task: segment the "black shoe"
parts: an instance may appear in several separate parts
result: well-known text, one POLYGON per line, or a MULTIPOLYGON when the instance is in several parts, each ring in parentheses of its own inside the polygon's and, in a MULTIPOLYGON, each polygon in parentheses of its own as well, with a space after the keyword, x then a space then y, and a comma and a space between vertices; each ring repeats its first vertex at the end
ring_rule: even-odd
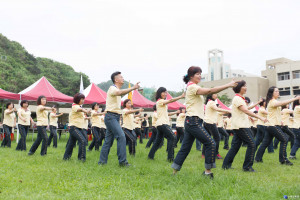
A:
POLYGON ((229 150, 229 147, 224 147, 225 150, 229 150))
POLYGON ((256 163, 263 163, 263 160, 255 160, 256 163))
POLYGON ((107 164, 105 163, 98 162, 98 165, 101 166, 105 166, 107 164))
POLYGON ((32 152, 28 152, 28 154, 29 156, 35 154, 32 152))
POLYGON ((243 171, 248 172, 257 172, 251 167, 248 169, 243 169, 243 171))
POLYGON ((119 166, 122 167, 130 167, 131 165, 127 162, 125 163, 120 163, 119 166))
POLYGON ((148 157, 148 160, 154 160, 154 158, 152 158, 148 157))
POLYGON ((213 179, 214 178, 213 173, 207 174, 205 174, 205 170, 202 175, 208 178, 213 179))
POLYGON ((281 164, 289 165, 290 166, 294 164, 288 160, 281 162, 281 164))
POLYGON ((233 167, 229 166, 225 167, 221 167, 225 170, 232 169, 235 169, 233 167))
POLYGON ((146 149, 151 147, 148 146, 145 147, 146 149))

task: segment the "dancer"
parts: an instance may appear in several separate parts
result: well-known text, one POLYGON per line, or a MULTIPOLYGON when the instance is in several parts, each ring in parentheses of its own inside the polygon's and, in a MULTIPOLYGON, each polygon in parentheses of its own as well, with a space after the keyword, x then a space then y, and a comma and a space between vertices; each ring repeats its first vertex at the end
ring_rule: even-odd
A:
POLYGON ((143 130, 143 134, 144 138, 149 139, 149 133, 148 135, 149 131, 149 125, 148 116, 146 112, 144 115, 144 121, 142 123, 143 130))
POLYGON ((184 126, 185 116, 186 118, 185 112, 186 112, 184 107, 180 107, 179 110, 179 112, 181 113, 177 114, 176 125, 176 131, 177 133, 175 146, 176 148, 179 140, 181 144, 182 143, 184 136, 184 126))
POLYGON ((142 120, 145 119, 141 117, 141 113, 140 112, 136 112, 134 116, 134 130, 136 134, 137 138, 139 135, 139 140, 140 138, 139 143, 142 144, 143 144, 143 137, 141 129, 142 120))
POLYGON ((287 134, 289 137, 290 142, 291 140, 291 148, 293 147, 295 139, 295 135, 293 131, 289 128, 290 124, 290 119, 289 119, 291 114, 293 114, 293 110, 289 109, 289 104, 288 104, 284 106, 283 105, 281 113, 282 117, 282 127, 281 127, 283 132, 287 134))
POLYGON ((16 114, 15 116, 16 108, 15 110, 14 105, 12 102, 8 102, 6 105, 6 109, 4 112, 3 128, 5 133, 5 136, 2 142, 1 147, 6 147, 11 148, 11 135, 13 127, 17 126, 16 125, 16 114))
POLYGON ((102 143, 105 138, 106 128, 104 121, 105 116, 106 112, 104 108, 102 108, 102 113, 104 113, 104 114, 100 116, 100 146, 102 146, 102 143))
POLYGON ((297 100, 293 102, 293 116, 294 114, 293 123, 293 131, 295 134, 296 135, 295 142, 291 150, 290 157, 288 158, 292 159, 296 159, 296 153, 297 151, 300 147, 300 100, 297 100))
POLYGON ((50 114, 50 124, 49 122, 50 128, 49 126, 50 130, 50 135, 48 141, 48 146, 49 148, 52 140, 53 137, 53 147, 56 148, 57 148, 57 129, 58 125, 57 120, 58 120, 57 118, 63 115, 63 113, 59 114, 56 114, 57 111, 55 107, 53 107, 53 109, 51 113, 50 114))
POLYGON ((152 144, 152 142, 153 144, 155 140, 157 135, 157 131, 156 124, 157 118, 156 105, 153 106, 154 113, 153 111, 152 121, 152 125, 151 127, 152 133, 151 137, 146 145, 146 148, 150 148, 152 144))

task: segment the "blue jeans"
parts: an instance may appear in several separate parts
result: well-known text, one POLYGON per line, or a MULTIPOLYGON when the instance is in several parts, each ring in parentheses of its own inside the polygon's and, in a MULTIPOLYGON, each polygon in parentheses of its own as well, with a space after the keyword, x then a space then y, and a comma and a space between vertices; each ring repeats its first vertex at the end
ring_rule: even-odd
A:
POLYGON ((37 138, 33 144, 30 150, 30 152, 35 153, 36 150, 39 146, 42 141, 41 154, 42 156, 47 154, 48 135, 47 134, 46 130, 46 126, 37 126, 38 133, 37 138))
POLYGON ((148 132, 149 134, 149 127, 144 127, 144 136, 147 140, 149 136, 148 132))
POLYGON ((185 133, 181 148, 177 154, 173 164, 172 163, 172 168, 178 171, 180 170, 193 145, 195 138, 199 140, 204 145, 206 149, 205 154, 205 168, 208 169, 214 168, 216 167, 215 160, 216 146, 215 142, 203 126, 203 120, 198 117, 191 117, 187 116, 185 122, 185 133))
POLYGON ((55 126, 50 125, 50 135, 48 141, 48 146, 50 146, 52 139, 53 137, 53 147, 57 147, 57 127, 55 126))
POLYGON ((247 148, 245 158, 243 165, 243 169, 245 170, 249 170, 253 165, 254 158, 255 152, 255 145, 252 132, 250 128, 239 128, 241 129, 234 130, 234 135, 232 140, 231 147, 226 156, 223 162, 222 169, 226 169, 230 168, 236 155, 238 152, 243 142, 247 145, 247 148))
POLYGON ((220 134, 224 136, 224 149, 228 149, 229 147, 228 140, 229 142, 229 135, 225 129, 221 127, 218 127, 218 130, 220 134))
POLYGON ((196 141, 196 150, 201 151, 201 143, 197 138, 196 141))
MULTIPOLYGON (((219 150, 220 136, 218 129, 216 124, 212 124, 204 122, 204 127, 207 132, 212 136, 214 141, 215 141, 216 146, 215 151, 216 149, 215 155, 216 157, 219 153, 219 150)), ((204 145, 202 152, 202 155, 206 155, 205 154, 206 149, 204 145)))
POLYGON ((101 150, 99 164, 106 164, 108 159, 108 156, 110 151, 111 145, 113 141, 115 137, 117 141, 117 152, 119 163, 119 164, 123 164, 128 163, 126 157, 126 138, 124 133, 120 125, 120 115, 118 114, 108 112, 105 116, 105 117, 104 121, 107 129, 106 130, 105 140, 103 146, 101 150))
POLYGON ((293 130, 293 133, 294 131, 296 137, 295 140, 293 147, 292 147, 290 155, 292 156, 296 156, 296 151, 297 153, 298 148, 300 148, 300 128, 296 129, 295 127, 293 130))
POLYGON ((93 139, 89 147, 89 150, 92 150, 95 146, 95 150, 98 151, 99 151, 100 141, 100 128, 98 127, 92 126, 92 129, 93 139))
POLYGON ((19 131, 21 136, 20 140, 18 142, 18 146, 17 144, 16 150, 21 150, 22 152, 22 150, 26 151, 26 138, 29 128, 29 126, 25 126, 20 124, 17 126, 19 127, 19 131))
MULTIPOLYGON (((266 130, 267 132, 266 126, 261 125, 257 125, 257 131, 255 143, 256 149, 256 151, 258 147, 261 143, 262 142, 265 135, 266 130)), ((268 151, 269 153, 274 152, 273 145, 272 141, 268 147, 268 151)))
POLYGON ((5 134, 5 136, 2 142, 1 146, 4 147, 5 147, 5 146, 10 148, 11 146, 11 139, 12 127, 8 126, 4 124, 3 127, 5 134))

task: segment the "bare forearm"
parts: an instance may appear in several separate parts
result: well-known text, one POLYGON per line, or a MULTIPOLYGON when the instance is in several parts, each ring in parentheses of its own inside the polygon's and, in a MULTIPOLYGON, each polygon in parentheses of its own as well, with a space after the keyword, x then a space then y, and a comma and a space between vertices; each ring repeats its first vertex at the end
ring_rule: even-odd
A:
POLYGON ((116 92, 116 96, 121 96, 126 94, 134 90, 136 88, 129 88, 125 89, 121 89, 116 92))
POLYGON ((281 106, 286 105, 299 99, 297 98, 293 98, 291 99, 277 102, 274 106, 277 107, 281 106))

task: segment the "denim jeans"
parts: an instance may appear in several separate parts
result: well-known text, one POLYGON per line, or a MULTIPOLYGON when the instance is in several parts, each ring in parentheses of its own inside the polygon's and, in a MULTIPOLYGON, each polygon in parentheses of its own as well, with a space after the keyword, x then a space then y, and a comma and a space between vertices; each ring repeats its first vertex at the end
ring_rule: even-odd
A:
POLYGON ((19 131, 21 138, 20 136, 20 140, 19 140, 17 145, 16 150, 26 151, 26 139, 27 133, 29 129, 29 126, 25 126, 20 124, 18 124, 19 131))
POLYGON ((157 131, 156 127, 152 126, 152 133, 151 137, 147 143, 146 146, 147 147, 149 148, 155 140, 157 135, 157 131))
POLYGON ((4 124, 3 127, 5 134, 5 136, 2 142, 1 146, 4 147, 5 147, 5 146, 10 148, 11 146, 11 139, 12 127, 8 126, 4 124))
POLYGON ((120 125, 120 115, 118 114, 108 112, 105 116, 105 117, 104 121, 107 129, 106 132, 105 140, 103 146, 101 150, 99 164, 106 164, 108 159, 108 155, 112 144, 115 137, 117 140, 117 152, 119 163, 119 164, 123 164, 128 163, 126 157, 126 140, 125 135, 120 125))
POLYGON ((105 134, 106 130, 105 128, 100 128, 100 138, 99 145, 102 146, 102 143, 105 138, 105 134))
POLYGON ((33 144, 30 150, 30 152, 35 153, 36 150, 39 146, 42 141, 41 154, 42 156, 47 154, 48 135, 47 134, 46 130, 46 126, 37 126, 37 129, 38 133, 37 138, 33 144))
POLYGON ((295 137, 296 137, 294 133, 291 129, 288 128, 288 126, 282 126, 281 128, 283 132, 287 134, 289 136, 289 140, 291 143, 291 149, 293 146, 295 141, 295 137))
POLYGON ((158 133, 157 134, 156 139, 148 155, 148 158, 153 159, 157 150, 158 150, 162 140, 166 137, 168 142, 167 143, 167 147, 168 155, 167 159, 171 162, 174 158, 174 151, 175 137, 176 137, 172 130, 170 126, 166 124, 162 124, 164 125, 157 126, 158 133))
POLYGON ((131 155, 135 155, 136 151, 135 147, 136 145, 136 138, 133 132, 133 130, 131 130, 124 128, 123 131, 124 129, 124 133, 126 137, 127 145, 128 143, 129 153, 131 155))
POLYGON ((181 169, 183 164, 191 149, 194 142, 195 138, 199 140, 205 147, 206 148, 205 155, 205 168, 208 169, 214 168, 216 167, 215 160, 216 146, 215 142, 203 126, 203 120, 198 117, 191 117, 187 116, 185 120, 185 133, 181 148, 177 154, 173 164, 172 163, 172 168, 178 171, 181 169))
MULTIPOLYGON (((216 144, 216 148, 215 148, 216 150, 215 155, 216 157, 219 153, 219 150, 220 136, 218 129, 216 125, 216 124, 205 123, 204 121, 204 127, 207 132, 212 136, 216 144)), ((202 155, 205 155, 206 148, 205 145, 203 146, 202 155)))
MULTIPOLYGON (((257 125, 257 131, 255 143, 256 149, 256 151, 258 147, 261 143, 262 142, 265 135, 266 130, 267 132, 266 126, 262 125, 257 125)), ((268 147, 268 151, 269 153, 274 152, 273 145, 272 141, 271 143, 268 147)))
POLYGON ((245 170, 249 170, 253 165, 254 158, 255 152, 255 145, 251 129, 249 128, 239 128, 241 129, 234 130, 234 135, 232 141, 231 147, 226 156, 223 162, 222 169, 226 169, 230 168, 236 155, 238 152, 243 142, 247 145, 247 148, 245 158, 243 165, 243 169, 245 170))
POLYGON ((57 127, 55 126, 51 126, 50 124, 50 135, 48 141, 48 146, 50 146, 52 139, 53 137, 53 147, 57 147, 57 127))
POLYGON ((282 162, 289 160, 287 158, 286 152, 287 142, 288 140, 286 134, 281 130, 280 126, 268 126, 263 140, 256 154, 255 160, 258 161, 262 161, 262 160, 265 150, 270 144, 273 140, 274 137, 276 137, 281 143, 280 142, 279 161, 282 162))
POLYGON ((144 135, 147 140, 149 137, 149 133, 148 135, 149 131, 149 127, 144 127, 144 135))
POLYGON ((93 126, 92 129, 93 139, 89 147, 89 150, 92 150, 95 146, 95 150, 98 151, 99 151, 100 141, 100 128, 98 127, 93 126))
POLYGON ((196 150, 201 151, 201 143, 197 138, 196 141, 196 150))
POLYGON ((73 149, 75 146, 77 141, 79 142, 78 159, 84 161, 86 160, 86 140, 83 135, 82 131, 83 130, 79 128, 74 126, 70 126, 70 135, 65 152, 63 159, 66 160, 70 159, 72 155, 73 151, 73 149))
POLYGON ((184 128, 182 127, 176 127, 177 134, 176 137, 176 141, 175 145, 176 147, 179 141, 181 142, 179 143, 182 143, 184 135, 184 128))
POLYGON ((141 145, 143 142, 143 136, 141 130, 141 128, 135 128, 135 130, 134 130, 136 134, 136 135, 140 137, 139 139, 141 140, 139 141, 141 145))
POLYGON ((224 149, 225 149, 229 148, 229 144, 228 143, 229 139, 229 135, 225 129, 221 127, 218 127, 218 130, 220 134, 224 136, 224 149))
POLYGON ((295 140, 293 147, 292 147, 290 155, 292 156, 296 156, 296 151, 297 153, 298 148, 300 148, 300 128, 296 129, 295 127, 293 130, 293 133, 294 131, 296 137, 295 140))

